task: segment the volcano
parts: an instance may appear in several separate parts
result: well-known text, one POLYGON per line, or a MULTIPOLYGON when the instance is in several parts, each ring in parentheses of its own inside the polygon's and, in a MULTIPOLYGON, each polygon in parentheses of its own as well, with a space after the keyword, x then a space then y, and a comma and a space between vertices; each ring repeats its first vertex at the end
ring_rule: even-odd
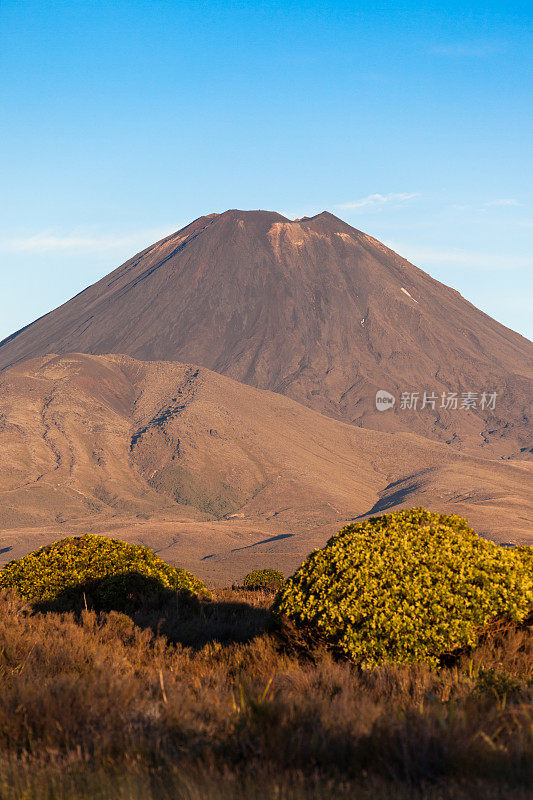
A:
POLYGON ((283 394, 323 414, 367 429, 417 434, 467 452, 492 458, 526 458, 530 453, 530 392, 533 358, 532 343, 485 315, 453 289, 440 283, 367 234, 356 229, 327 212, 293 221, 275 212, 233 210, 205 216, 144 250, 71 300, 0 343, 0 369, 48 353, 125 354, 142 361, 190 362, 251 386, 283 394), (376 409, 376 392, 386 390, 396 401, 386 411, 376 409), (454 394, 458 401, 457 409, 449 399, 454 394))

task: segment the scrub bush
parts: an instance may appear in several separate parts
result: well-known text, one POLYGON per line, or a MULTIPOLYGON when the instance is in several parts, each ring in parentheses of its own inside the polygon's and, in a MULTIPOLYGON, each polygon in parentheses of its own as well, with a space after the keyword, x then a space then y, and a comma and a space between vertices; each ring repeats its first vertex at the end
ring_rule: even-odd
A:
POLYGON ((246 575, 243 582, 244 587, 250 589, 271 589, 278 590, 283 584, 285 579, 283 573, 274 569, 256 569, 246 575))
POLYGON ((197 594, 208 594, 205 585, 192 574, 184 570, 167 564, 148 548, 96 535, 85 535, 80 537, 66 538, 42 548, 8 564, 0 572, 0 588, 12 588, 24 599, 50 607, 55 606, 62 608, 77 607, 84 596, 96 608, 105 609, 127 610, 152 601, 171 591, 184 590, 197 594))
POLYGON ((524 620, 533 605, 533 577, 531 548, 505 549, 478 536, 461 517, 432 514, 421 507, 373 518, 361 523, 349 525, 329 540, 323 549, 314 551, 279 591, 274 603, 274 610, 328 643, 355 662, 368 666, 390 662, 403 663, 423 661, 436 665, 441 656, 458 648, 475 644, 482 629, 493 619, 502 615, 516 621, 524 620))

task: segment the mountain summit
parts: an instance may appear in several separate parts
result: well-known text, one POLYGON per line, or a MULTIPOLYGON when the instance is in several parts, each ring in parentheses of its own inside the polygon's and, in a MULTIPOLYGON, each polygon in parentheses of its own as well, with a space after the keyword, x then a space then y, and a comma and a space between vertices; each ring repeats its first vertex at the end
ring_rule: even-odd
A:
POLYGON ((434 279, 373 238, 327 212, 293 221, 275 212, 232 210, 201 217, 181 230, 152 245, 71 300, 0 343, 0 369, 34 356, 50 353, 127 354, 141 360, 162 360, 194 363, 253 386, 284 394, 322 413, 371 429, 410 431, 469 450, 484 448, 488 456, 523 457, 527 451, 529 396, 533 348, 530 342, 487 316, 453 290, 434 279), (394 407, 382 413, 375 408, 376 391, 385 390, 397 398, 394 407), (417 396, 417 408, 402 408, 401 393, 417 396), (497 395, 493 409, 480 406, 483 392, 497 395), (442 397, 457 393, 458 409, 444 407, 442 397), (460 408, 463 394, 475 396, 470 408, 460 408))

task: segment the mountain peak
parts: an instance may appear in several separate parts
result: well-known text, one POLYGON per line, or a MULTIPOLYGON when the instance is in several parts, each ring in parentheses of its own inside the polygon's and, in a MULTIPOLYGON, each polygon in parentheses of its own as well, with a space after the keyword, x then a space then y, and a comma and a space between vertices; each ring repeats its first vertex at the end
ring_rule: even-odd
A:
POLYGON ((346 222, 328 211, 325 210, 311 217, 304 217, 300 222, 305 222, 325 232, 337 233, 348 232, 360 233, 346 222))
POLYGON ((330 212, 325 210, 315 215, 304 217, 303 220, 312 221, 329 221, 343 225, 347 224, 339 218, 334 215, 330 212))
POLYGON ((60 307, 0 343, 0 369, 27 358, 48 353, 126 354, 141 360, 179 361, 204 366, 250 385, 282 393, 321 412, 358 425, 383 430, 405 430, 471 448, 484 447, 499 455, 513 456, 527 447, 531 344, 473 307, 453 290, 436 281, 372 238, 327 211, 295 221, 273 211, 231 209, 199 218, 181 230, 143 251, 60 307), (420 404, 424 393, 490 392, 502 395, 496 412, 426 409, 399 410, 402 392, 418 393, 420 404), (394 410, 381 414, 375 407, 376 391, 385 390, 399 398, 394 410))
POLYGON ((211 216, 216 216, 223 220, 230 220, 237 221, 239 220, 256 221, 260 220, 265 221, 283 221, 288 222, 289 220, 277 212, 259 209, 255 210, 229 209, 228 210, 211 216))
POLYGON ((292 219, 286 217, 277 212, 259 209, 253 210, 233 209, 229 209, 223 212, 217 212, 206 215, 198 219, 209 220, 217 218, 224 220, 240 221, 239 220, 251 222, 257 221, 270 222, 283 222, 289 224, 312 223, 326 223, 336 228, 343 229, 350 226, 341 219, 330 212, 325 210, 315 215, 292 219))

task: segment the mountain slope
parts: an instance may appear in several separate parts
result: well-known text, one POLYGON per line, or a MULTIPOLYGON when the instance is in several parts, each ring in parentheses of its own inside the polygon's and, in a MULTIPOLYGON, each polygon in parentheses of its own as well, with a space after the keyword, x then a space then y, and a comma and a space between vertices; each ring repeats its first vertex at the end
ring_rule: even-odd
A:
POLYGON ((327 213, 291 222, 277 213, 230 211, 200 218, 182 230, 153 245, 56 310, 0 343, 0 369, 33 356, 52 352, 125 353, 138 359, 190 361, 251 385, 287 395, 322 413, 372 429, 411 431, 473 452, 480 448, 490 456, 526 457, 530 446, 530 394, 533 348, 530 342, 486 316, 451 289, 439 283, 372 238, 327 213), (441 408, 441 393, 477 392, 477 403, 483 392, 497 392, 496 409, 448 410, 441 408), (421 404, 424 391, 436 394, 435 409, 404 410, 399 407, 401 392, 419 392, 421 404), (375 393, 382 388, 397 396, 394 410, 380 413, 375 410, 375 393))
POLYGON ((532 469, 526 462, 506 463, 460 454, 449 447, 409 434, 371 432, 328 418, 277 394, 249 387, 203 368, 178 363, 138 361, 125 356, 69 355, 31 359, 0 374, 0 551, 4 562, 37 546, 72 533, 99 532, 151 545, 170 559, 214 580, 234 580, 253 566, 276 566, 290 572, 314 546, 322 546, 329 536, 349 520, 362 515, 421 504, 436 511, 464 514, 479 532, 499 541, 533 541, 532 469))

